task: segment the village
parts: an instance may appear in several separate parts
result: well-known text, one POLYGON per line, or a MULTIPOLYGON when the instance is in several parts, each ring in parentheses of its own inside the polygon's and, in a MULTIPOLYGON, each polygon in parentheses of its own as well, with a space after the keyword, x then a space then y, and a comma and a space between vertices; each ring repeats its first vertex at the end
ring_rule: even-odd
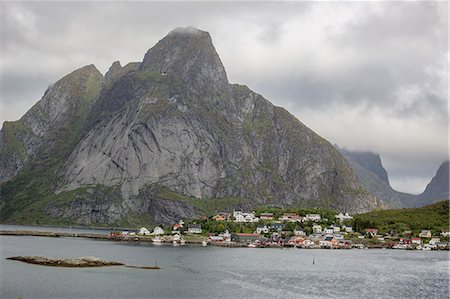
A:
POLYGON ((146 241, 156 244, 171 243, 175 246, 196 243, 205 246, 211 245, 229 247, 238 247, 261 248, 269 247, 284 248, 289 247, 311 249, 360 249, 371 248, 419 250, 449 250, 449 231, 443 231, 433 234, 431 230, 423 229, 416 231, 407 230, 399 232, 392 231, 381 234, 378 229, 374 227, 353 229, 353 217, 347 213, 321 215, 320 213, 313 213, 302 216, 294 212, 271 212, 267 211, 259 212, 245 212, 241 210, 235 210, 231 213, 222 212, 210 217, 205 216, 200 219, 187 222, 181 220, 169 227, 156 226, 151 231, 144 227, 137 230, 112 231, 109 238, 116 240, 137 241, 146 241))

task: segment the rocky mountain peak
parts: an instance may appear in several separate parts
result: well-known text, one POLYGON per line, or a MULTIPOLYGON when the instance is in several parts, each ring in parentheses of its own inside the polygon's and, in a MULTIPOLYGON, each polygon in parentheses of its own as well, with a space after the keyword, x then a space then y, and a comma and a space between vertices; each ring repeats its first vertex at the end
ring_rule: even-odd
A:
POLYGON ((177 28, 173 30, 146 53, 139 71, 156 72, 164 76, 170 75, 180 79, 197 92, 206 90, 216 92, 225 91, 228 87, 228 81, 225 70, 212 42, 211 38, 208 32, 202 31, 193 27, 177 28))

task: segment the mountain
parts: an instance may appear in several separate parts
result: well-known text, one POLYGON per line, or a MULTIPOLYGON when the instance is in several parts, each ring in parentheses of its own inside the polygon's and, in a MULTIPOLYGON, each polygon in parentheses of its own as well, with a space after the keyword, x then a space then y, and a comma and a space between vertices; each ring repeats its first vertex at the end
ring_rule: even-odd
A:
POLYGON ((447 161, 440 166, 436 174, 428 185, 423 193, 419 195, 414 195, 396 191, 390 185, 387 173, 382 164, 379 154, 369 152, 351 151, 337 147, 340 151, 347 159, 358 179, 367 190, 378 198, 384 201, 394 208, 405 207, 420 207, 428 205, 444 199, 449 199, 449 162, 447 161))
POLYGON ((435 175, 427 186, 424 192, 416 197, 413 206, 422 206, 426 205, 445 199, 450 199, 449 190, 449 161, 445 161, 445 162, 441 164, 437 171, 435 175))
POLYGON ((345 158, 328 142, 316 134, 283 108, 277 107, 245 86, 229 83, 225 70, 207 32, 190 27, 174 29, 146 53, 142 62, 122 66, 115 61, 104 77, 92 66, 85 67, 65 77, 49 88, 42 99, 19 121, 5 123, 0 134, 0 162, 2 166, 1 181, 0 214, 2 222, 39 223, 67 223, 107 225, 133 225, 150 222, 167 224, 182 218, 193 218, 203 213, 236 208, 250 209, 260 205, 308 207, 327 207, 354 213, 387 207, 386 205, 365 191, 356 179, 345 158))
POLYGON ((394 190, 390 185, 387 173, 382 164, 380 156, 378 154, 370 152, 350 151, 345 149, 339 148, 340 152, 346 157, 356 176, 365 188, 373 195, 387 203, 391 208, 399 208, 404 206, 397 191, 394 190))

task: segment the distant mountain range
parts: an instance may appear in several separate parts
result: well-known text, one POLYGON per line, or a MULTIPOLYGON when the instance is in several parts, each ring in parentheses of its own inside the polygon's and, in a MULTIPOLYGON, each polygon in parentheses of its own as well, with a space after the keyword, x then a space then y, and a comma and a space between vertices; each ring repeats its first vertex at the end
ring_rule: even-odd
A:
POLYGON ((450 198, 449 191, 449 161, 446 161, 441 164, 435 175, 422 194, 414 195, 396 191, 390 185, 388 175, 381 162, 381 158, 378 154, 367 152, 350 151, 343 149, 339 149, 349 162, 354 171, 358 179, 368 191, 394 208, 407 207, 421 207, 443 200, 450 198))
POLYGON ((134 225, 140 223, 170 223, 181 218, 192 218, 209 211, 238 208, 250 209, 262 205, 309 207, 325 207, 356 213, 385 208, 386 204, 367 192, 356 179, 347 161, 335 147, 319 136, 284 109, 273 105, 260 95, 241 85, 229 83, 225 70, 207 32, 190 27, 174 29, 146 53, 143 61, 130 63, 123 67, 119 62, 114 62, 104 77, 92 64, 66 75, 46 91, 42 99, 18 121, 4 123, 0 135, 0 218, 2 222, 31 223, 73 223, 87 225, 134 225))

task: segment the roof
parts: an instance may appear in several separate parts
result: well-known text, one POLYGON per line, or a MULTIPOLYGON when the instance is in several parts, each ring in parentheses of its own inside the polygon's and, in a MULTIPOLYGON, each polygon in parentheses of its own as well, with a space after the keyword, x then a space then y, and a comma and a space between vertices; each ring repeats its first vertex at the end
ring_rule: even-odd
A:
POLYGON ((201 226, 200 224, 191 224, 187 226, 189 227, 187 228, 199 228, 200 230, 201 226))
POLYGON ((323 240, 328 241, 330 241, 334 238, 331 236, 327 237, 323 240))

